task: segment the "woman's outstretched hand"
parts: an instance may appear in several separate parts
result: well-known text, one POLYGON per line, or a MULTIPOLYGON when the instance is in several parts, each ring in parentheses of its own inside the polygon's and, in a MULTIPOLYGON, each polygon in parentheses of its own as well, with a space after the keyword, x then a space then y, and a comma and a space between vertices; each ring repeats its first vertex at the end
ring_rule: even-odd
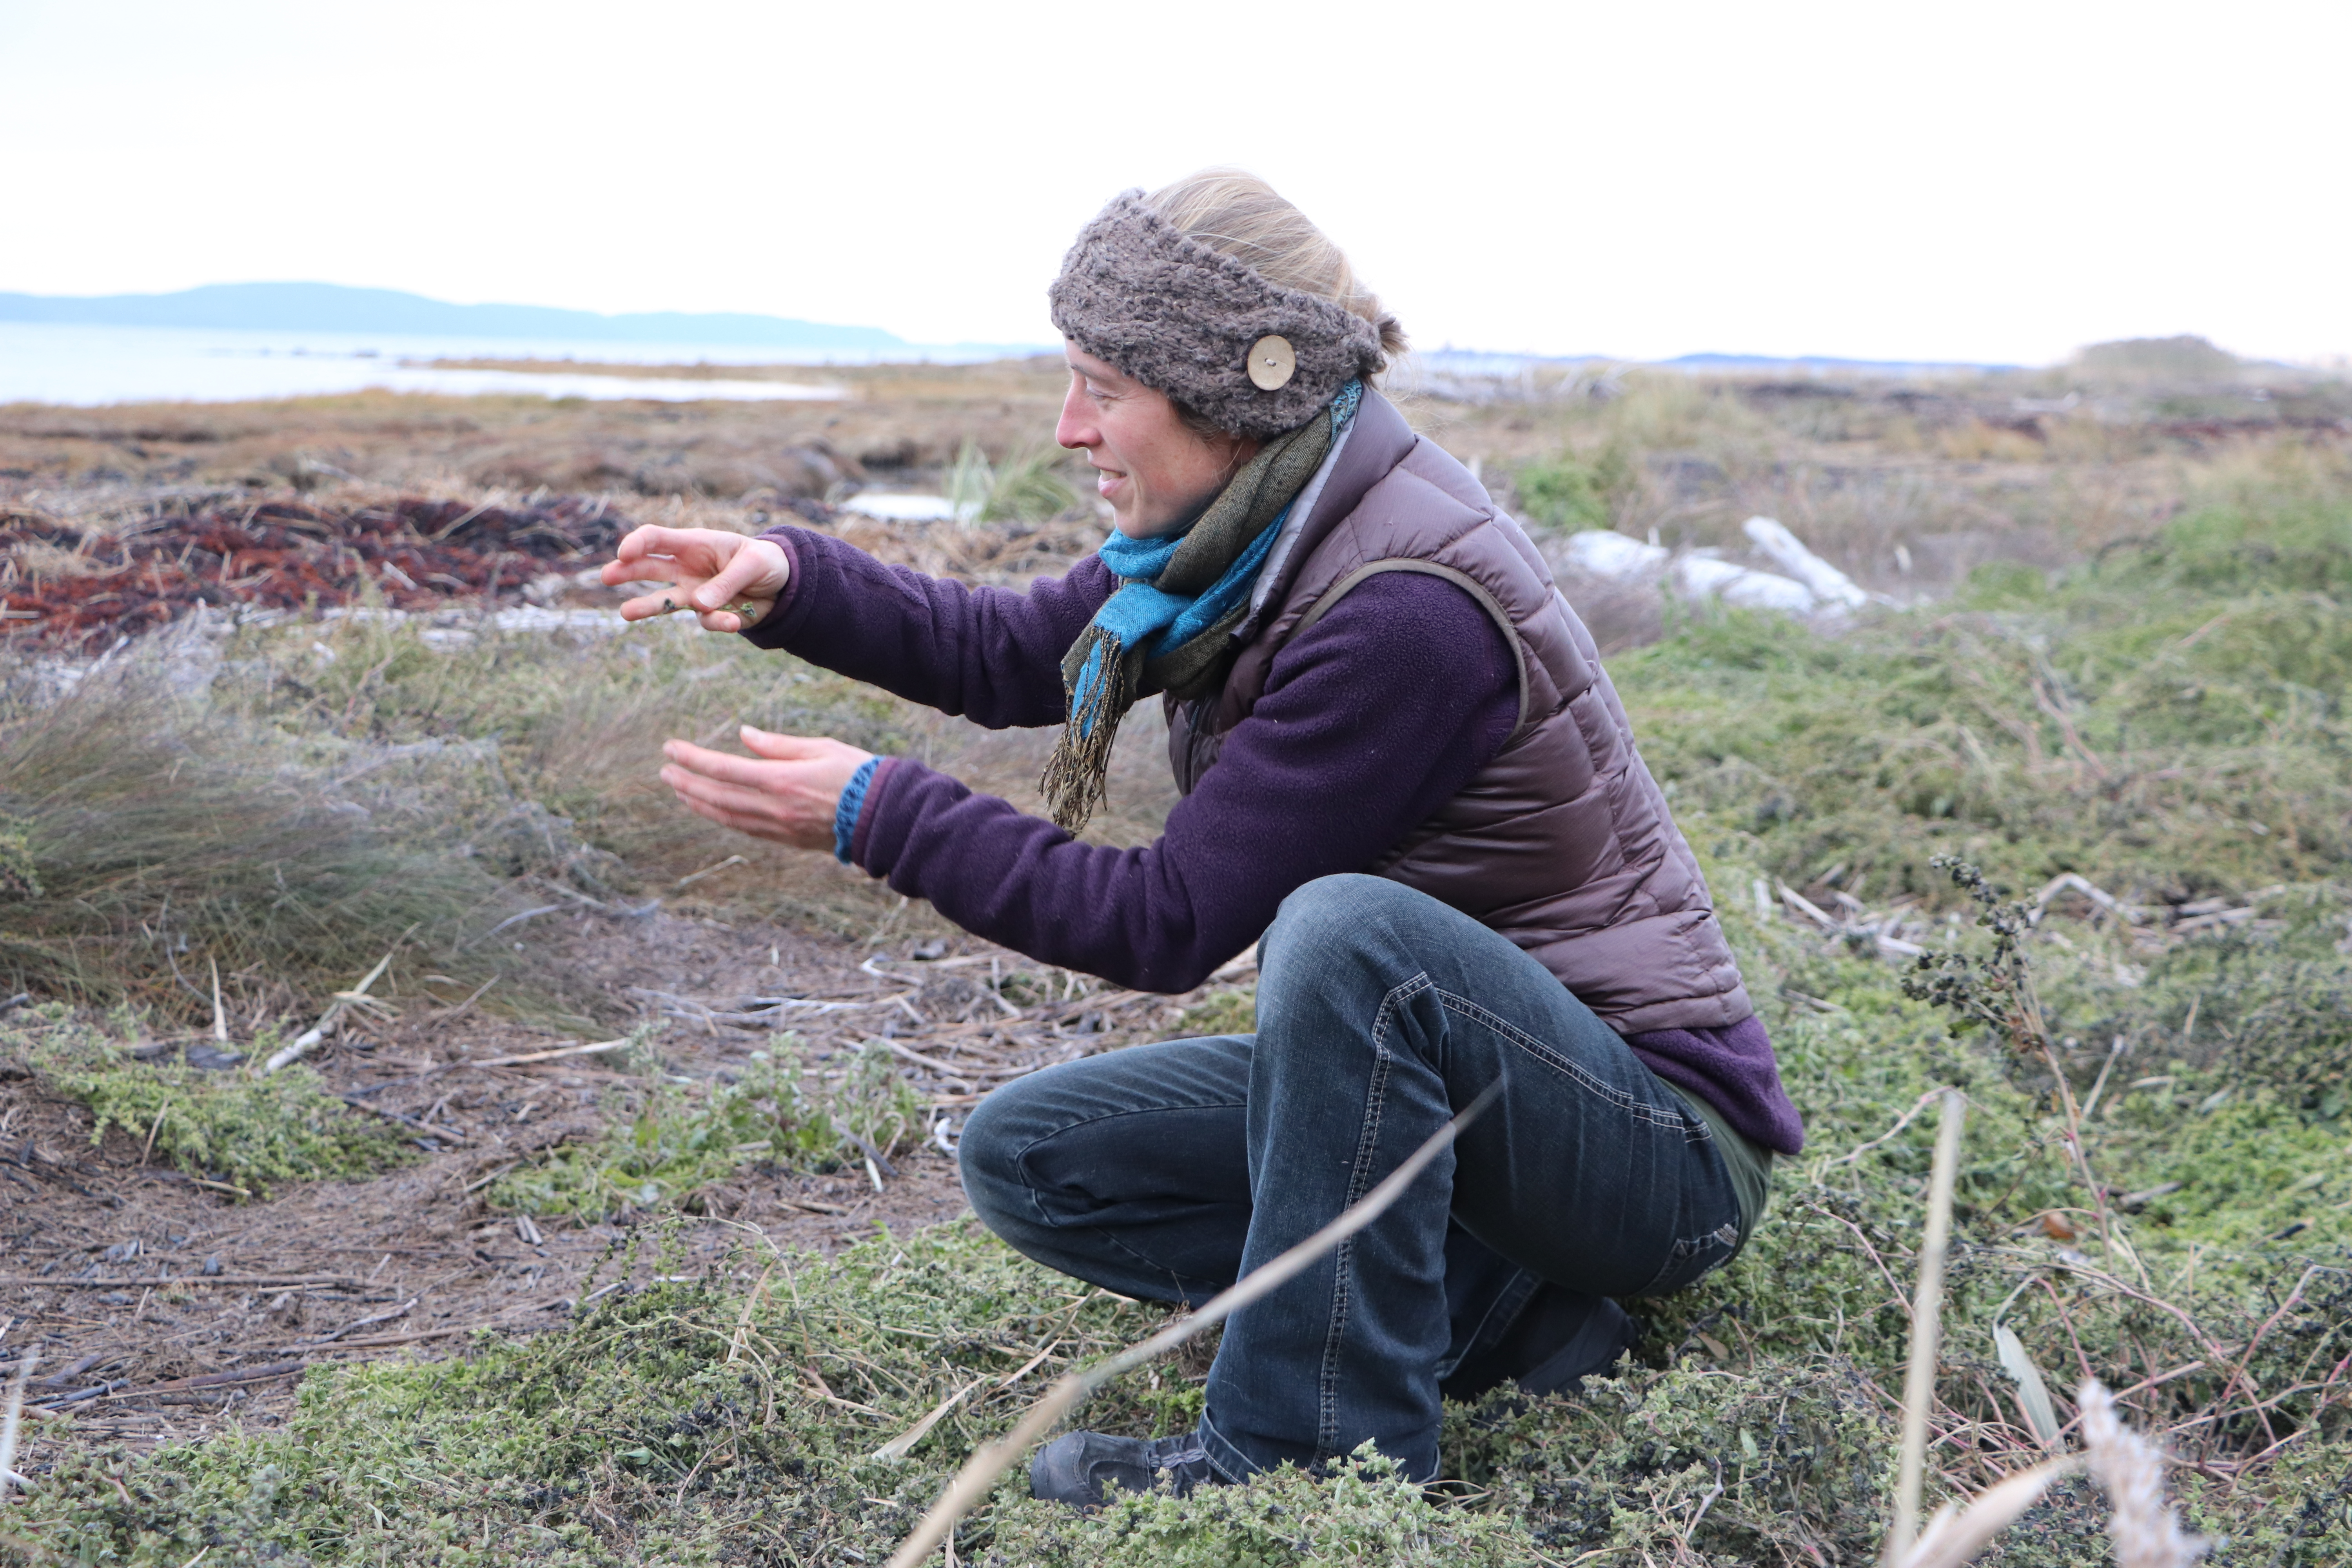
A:
POLYGON ((681 740, 667 741, 663 751, 669 761, 659 774, 688 809, 725 826, 803 849, 831 849, 840 795, 851 778, 873 754, 835 740, 771 733, 745 725, 740 731, 742 744, 755 755, 749 759, 707 749, 681 740))
POLYGON ((620 607, 624 620, 637 621, 681 610, 694 611, 705 630, 738 633, 761 621, 772 608, 789 579, 789 560, 781 545, 719 530, 670 528, 648 525, 635 529, 620 541, 614 560, 601 568, 606 585, 667 580, 668 589, 629 599, 620 607))

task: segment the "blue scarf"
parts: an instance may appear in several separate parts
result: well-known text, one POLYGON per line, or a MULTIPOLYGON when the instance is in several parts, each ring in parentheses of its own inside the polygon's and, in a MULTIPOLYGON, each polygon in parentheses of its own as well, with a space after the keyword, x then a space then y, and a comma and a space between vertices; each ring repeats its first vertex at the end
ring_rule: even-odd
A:
POLYGON ((1104 799, 1109 753, 1118 722, 1141 690, 1150 684, 1186 700, 1219 688, 1235 650, 1231 635, 1246 616, 1253 585, 1279 536, 1293 502, 1323 462, 1361 402, 1363 384, 1353 379, 1306 425, 1267 442, 1189 528, 1167 537, 1138 540, 1114 531, 1097 552, 1121 584, 1099 608, 1063 661, 1069 712, 1062 739, 1040 782, 1055 822, 1075 834, 1104 799))

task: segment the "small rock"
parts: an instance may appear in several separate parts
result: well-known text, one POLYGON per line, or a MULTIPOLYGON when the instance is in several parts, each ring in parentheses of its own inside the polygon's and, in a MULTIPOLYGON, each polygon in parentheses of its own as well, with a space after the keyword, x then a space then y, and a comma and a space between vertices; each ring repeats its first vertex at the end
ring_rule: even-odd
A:
POLYGON ((206 1257, 202 1263, 200 1272, 206 1277, 218 1276, 223 1272, 223 1265, 219 1255, 214 1254, 206 1257))

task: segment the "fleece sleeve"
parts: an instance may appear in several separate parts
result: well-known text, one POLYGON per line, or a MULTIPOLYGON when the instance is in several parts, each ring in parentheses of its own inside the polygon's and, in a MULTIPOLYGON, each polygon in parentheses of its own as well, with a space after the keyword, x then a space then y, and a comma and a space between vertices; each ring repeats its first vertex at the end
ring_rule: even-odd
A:
POLYGON ((1466 784, 1499 751, 1517 722, 1517 663, 1500 628, 1462 588, 1433 575, 1392 572, 1369 578, 1276 657, 1255 710, 1226 735, 1216 763, 1171 814, 1160 839, 1139 849, 1090 845, 919 763, 895 758, 876 773, 853 836, 852 858, 898 891, 925 898, 962 928, 1035 958, 1143 990, 1183 992, 1258 937, 1289 891, 1319 876, 1365 869, 1466 784))
POLYGON ((813 530, 784 526, 763 535, 783 548, 791 564, 785 594, 766 618, 744 635, 757 646, 781 650, 949 714, 962 715, 987 728, 1039 727, 1060 723, 1065 705, 1061 658, 1118 584, 1097 557, 1089 554, 1061 579, 1039 578, 1026 594, 966 584, 883 563, 844 541, 813 530))

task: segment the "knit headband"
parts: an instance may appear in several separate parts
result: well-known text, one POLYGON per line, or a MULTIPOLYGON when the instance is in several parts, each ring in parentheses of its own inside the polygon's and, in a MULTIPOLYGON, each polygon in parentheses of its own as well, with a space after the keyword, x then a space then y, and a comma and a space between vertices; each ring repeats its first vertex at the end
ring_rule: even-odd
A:
POLYGON ((1131 190, 1117 197, 1080 232, 1048 294, 1054 322, 1077 346, 1202 415, 1222 429, 1262 439, 1302 426, 1352 378, 1376 374, 1384 364, 1378 327, 1328 299, 1275 283, 1247 265, 1186 235, 1131 190))

